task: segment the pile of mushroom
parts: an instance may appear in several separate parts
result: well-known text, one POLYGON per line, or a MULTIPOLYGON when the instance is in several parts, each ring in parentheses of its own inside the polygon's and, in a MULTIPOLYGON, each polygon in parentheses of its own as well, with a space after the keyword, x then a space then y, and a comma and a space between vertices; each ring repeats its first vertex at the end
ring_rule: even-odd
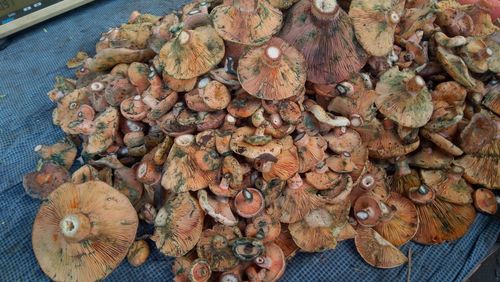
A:
POLYGON ((59 77, 49 97, 56 105, 52 119, 68 136, 63 142, 34 148, 41 158, 36 171, 26 175, 23 182, 28 195, 45 200, 33 226, 33 247, 42 270, 54 280, 102 280, 125 256, 133 266, 144 264, 150 251, 148 241, 166 255, 176 257, 173 269, 176 281, 276 281, 284 274, 286 261, 298 251, 319 252, 333 249, 343 240, 354 239, 357 251, 368 264, 381 268, 394 268, 408 261, 398 248, 411 240, 424 244, 437 244, 461 238, 473 223, 477 211, 493 214, 497 211, 494 189, 500 189, 500 61, 498 8, 485 1, 464 5, 454 1, 356 0, 348 1, 322 0, 279 1, 269 0, 194 1, 173 13, 162 17, 133 12, 128 22, 103 34, 96 47, 96 55, 88 59, 83 53, 67 65, 78 68, 75 79, 59 77), (138 219, 142 225, 154 225, 154 233, 142 235, 134 242, 138 219), (82 166, 72 173, 68 172, 79 152, 82 166))

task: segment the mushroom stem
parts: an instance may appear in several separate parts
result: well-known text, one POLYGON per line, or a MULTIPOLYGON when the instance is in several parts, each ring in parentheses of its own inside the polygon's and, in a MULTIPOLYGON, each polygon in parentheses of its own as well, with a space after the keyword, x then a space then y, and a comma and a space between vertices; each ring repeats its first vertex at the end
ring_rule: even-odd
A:
POLYGON ((252 202, 253 200, 253 196, 251 192, 249 192, 245 187, 243 190, 243 195, 246 202, 252 202))
POLYGON ((90 86, 91 91, 95 92, 99 92, 103 90, 104 90, 104 84, 101 82, 93 82, 90 86))
POLYGON ((330 20, 336 15, 340 8, 336 0, 313 0, 312 3, 311 8, 311 12, 314 17, 319 20, 326 21, 330 20))
POLYGON ((278 67, 281 60, 282 52, 280 48, 279 47, 270 45, 266 49, 265 47, 264 56, 264 63, 272 67, 278 67))
POLYGON ((361 220, 365 220, 368 219, 369 215, 369 213, 367 211, 363 210, 356 213, 356 215, 357 219, 361 220))
POLYGON ((352 114, 350 117, 350 120, 351 126, 355 127, 359 127, 363 125, 364 122, 362 117, 360 115, 356 114, 352 114))
POLYGON ((303 181, 300 175, 299 174, 295 174, 295 175, 291 177, 291 178, 287 180, 288 188, 293 189, 299 189, 302 187, 303 183, 303 181))
POLYGON ((352 94, 354 90, 354 86, 351 83, 347 82, 341 82, 335 86, 336 90, 338 91, 340 95, 344 96, 347 95, 352 94))
POLYGON ((399 176, 403 176, 411 174, 411 170, 409 166, 408 160, 405 157, 404 159, 398 160, 396 163, 396 175, 399 176))
POLYGON ((189 32, 183 30, 183 31, 180 32, 178 37, 179 41, 180 44, 183 45, 188 43, 190 39, 191 35, 190 36, 189 32))
POLYGON ((350 120, 344 117, 340 116, 332 116, 334 115, 328 113, 320 106, 316 104, 311 105, 307 105, 305 102, 305 105, 308 111, 312 113, 317 120, 322 123, 328 125, 332 127, 336 127, 349 126, 350 124, 350 120))
POLYGON ((373 176, 370 174, 365 174, 361 180, 361 184, 360 184, 362 188, 366 190, 370 190, 373 189, 374 183, 375 185, 375 180, 373 176))
POLYGON ((406 90, 413 96, 417 96, 420 92, 420 91, 426 87, 426 84, 422 77, 418 75, 415 75, 415 76, 406 82, 406 90))
POLYGON ((70 214, 64 217, 60 222, 60 229, 65 239, 69 242, 80 242, 88 238, 90 234, 90 228, 91 230, 90 222, 89 218, 85 215, 81 213, 76 213, 74 214, 70 214))
POLYGON ((267 269, 271 269, 269 268, 272 266, 272 262, 271 258, 264 256, 260 256, 255 259, 255 262, 259 267, 267 269))
POLYGON ((234 0, 233 3, 234 6, 239 8, 238 9, 244 12, 250 12, 254 11, 257 7, 257 0, 234 0))
POLYGON ((219 183, 219 188, 223 190, 228 190, 229 188, 229 180, 230 176, 229 174, 225 174, 222 178, 220 184, 219 183))
POLYGON ((399 14, 394 11, 389 14, 389 22, 394 25, 398 24, 400 22, 400 18, 399 14))

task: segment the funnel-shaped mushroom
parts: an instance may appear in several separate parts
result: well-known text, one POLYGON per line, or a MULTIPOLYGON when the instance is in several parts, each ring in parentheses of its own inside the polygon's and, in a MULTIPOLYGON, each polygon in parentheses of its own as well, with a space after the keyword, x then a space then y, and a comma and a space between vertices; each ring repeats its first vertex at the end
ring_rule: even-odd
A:
POLYGON ((495 195, 491 190, 483 188, 476 189, 473 194, 474 204, 474 205, 478 211, 493 215, 497 213, 498 205, 497 200, 495 195))
POLYGON ((307 172, 313 169, 321 162, 326 158, 326 152, 327 144, 325 140, 320 136, 311 136, 306 133, 301 133, 296 137, 294 142, 297 148, 299 159, 299 173, 307 172))
POLYGON ((309 252, 317 252, 336 248, 337 243, 336 239, 340 232, 347 223, 350 204, 347 202, 336 205, 329 205, 311 210, 302 220, 288 225, 288 227, 295 243, 304 251, 309 252))
POLYGON ((208 72, 222 60, 225 48, 223 41, 211 26, 203 26, 190 30, 184 30, 179 25, 176 30, 177 35, 163 46, 159 55, 160 61, 164 67, 164 72, 176 79, 190 79, 208 72))
POLYGON ((403 13, 405 1, 403 0, 394 1, 390 0, 353 0, 350 5, 349 14, 353 22, 354 29, 356 33, 356 37, 368 54, 375 56, 384 56, 391 52, 393 46, 395 29, 403 13))
POLYGON ((194 248, 200 238, 202 231, 204 219, 204 213, 200 206, 198 201, 188 193, 172 194, 167 200, 163 207, 159 210, 155 220, 155 231, 151 239, 156 243, 156 247, 165 255, 177 257, 184 255, 194 248))
POLYGON ((218 172, 217 170, 213 171, 204 171, 200 169, 194 157, 196 151, 196 147, 193 135, 181 135, 175 139, 174 144, 170 151, 164 166, 165 167, 162 179, 161 184, 166 190, 170 190, 176 192, 196 191, 208 187, 208 185, 214 181, 218 172))
POLYGON ((369 152, 370 157, 381 159, 386 159, 390 158, 403 156, 416 150, 420 143, 419 139, 412 143, 408 144, 404 144, 395 131, 394 125, 391 120, 384 120, 384 126, 383 130, 380 135, 379 139, 375 139, 369 142, 367 145, 369 152))
POLYGON ((246 218, 251 218, 255 216, 263 210, 264 206, 264 197, 261 192, 257 189, 253 188, 245 188, 239 192, 234 198, 234 206, 236 211, 241 217, 246 218))
POLYGON ((213 271, 228 271, 237 265, 239 261, 234 255, 231 248, 230 243, 232 240, 237 238, 239 234, 239 230, 234 227, 228 227, 221 225, 216 225, 211 229, 204 230, 198 243, 196 248, 198 256, 207 260, 210 266, 213 271))
POLYGON ((378 96, 375 102, 380 112, 390 119, 396 122, 400 125, 407 127, 416 128, 424 126, 429 120, 433 111, 433 107, 430 94, 423 79, 419 76, 407 71, 400 72, 396 66, 385 72, 380 78, 380 80, 376 87, 376 91, 378 96))
POLYGON ((292 46, 279 38, 273 38, 263 46, 254 48, 249 51, 239 60, 238 71, 238 77, 243 89, 253 96, 265 100, 281 100, 299 95, 303 92, 306 80, 306 64, 303 55, 292 46))
POLYGON ((361 227, 356 230, 357 234, 355 237, 355 242, 356 248, 361 257, 365 260, 366 263, 378 268, 392 268, 397 267, 407 262, 407 257, 393 245, 382 237, 382 236, 371 228, 361 227))
POLYGON ((283 223, 293 223, 299 221, 313 209, 322 205, 322 199, 316 194, 316 190, 307 183, 302 180, 300 176, 297 174, 287 181, 287 185, 282 194, 276 200, 276 204, 281 213, 280 220, 283 223))
POLYGON ((313 1, 303 0, 293 6, 286 17, 284 26, 280 34, 281 37, 303 53, 308 65, 307 79, 311 82, 318 84, 334 84, 348 79, 353 75, 359 72, 365 64, 367 60, 367 55, 356 39, 351 20, 347 14, 340 8, 335 0, 315 0, 313 1))
POLYGON ((256 276, 249 275, 250 281, 254 281, 273 282, 278 281, 284 273, 286 265, 285 260, 286 258, 284 253, 280 246, 274 243, 265 244, 265 251, 263 255, 258 257, 254 260, 255 264, 261 268, 261 270, 253 274, 256 276))
POLYGON ((105 183, 97 181, 92 181, 77 185, 68 183, 61 186, 48 197, 47 201, 43 203, 35 219, 32 236, 33 251, 42 269, 51 279, 58 280, 93 281, 100 280, 107 276, 126 256, 129 248, 134 241, 138 223, 138 219, 135 210, 126 197, 105 183))
POLYGON ((420 175, 424 184, 434 189, 437 197, 447 202, 461 205, 472 203, 472 195, 473 189, 462 177, 464 171, 462 167, 454 166, 446 171, 440 170, 420 170, 420 175))
POLYGON ((381 236, 395 246, 398 247, 404 244, 412 239, 418 230, 419 220, 416 207, 410 200, 397 193, 392 192, 385 203, 390 209, 389 216, 382 219, 380 223, 376 225, 373 229, 378 232, 381 236))
POLYGON ((232 0, 230 1, 225 1, 224 4, 216 6, 211 12, 211 15, 215 30, 224 40, 245 45, 261 45, 267 41, 280 30, 283 18, 282 13, 265 0, 232 0))

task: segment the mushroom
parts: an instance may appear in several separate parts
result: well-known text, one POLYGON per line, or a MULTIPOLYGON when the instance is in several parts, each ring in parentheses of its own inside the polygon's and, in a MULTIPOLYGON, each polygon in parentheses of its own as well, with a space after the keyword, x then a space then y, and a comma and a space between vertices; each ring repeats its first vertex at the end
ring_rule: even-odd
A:
POLYGON ((390 120, 384 120, 383 124, 384 128, 380 134, 379 139, 371 140, 367 145, 369 152, 370 157, 381 159, 387 159, 395 157, 403 156, 416 150, 419 146, 420 142, 418 139, 414 142, 409 144, 404 144, 397 134, 394 131, 394 123, 390 120))
POLYGON ((192 263, 189 269, 189 273, 188 276, 189 277, 189 281, 198 282, 205 282, 209 281, 212 273, 210 266, 207 260, 203 259, 197 259, 192 262, 192 263))
POLYGON ((279 280, 284 273, 286 265, 285 260, 285 255, 283 251, 280 246, 274 243, 266 243, 265 246, 265 253, 261 256, 257 257, 254 261, 257 266, 262 269, 257 273, 257 277, 251 276, 251 279, 257 279, 258 281, 269 282, 274 282, 279 280))
POLYGON ((30 197, 40 199, 46 199, 52 191, 56 190, 59 186, 67 182, 70 182, 71 180, 69 172, 63 167, 59 165, 50 162, 46 162, 41 165, 38 171, 31 172, 23 176, 23 186, 26 192, 30 197))
POLYGON ((375 102, 380 112, 390 119, 405 127, 417 128, 423 126, 428 122, 432 115, 433 107, 431 100, 431 96, 427 89, 425 82, 421 77, 410 72, 400 72, 396 66, 385 72, 380 78, 380 80, 376 87, 376 91, 378 96, 375 102))
POLYGON ((370 227, 376 226, 380 221, 383 216, 390 213, 389 207, 374 195, 366 194, 357 197, 357 198, 353 205, 353 210, 354 216, 357 221, 361 226, 370 227))
POLYGON ((348 79, 353 75, 359 72, 361 68, 365 65, 368 56, 356 39, 351 20, 347 13, 340 8, 335 0, 315 0, 313 1, 301 1, 293 6, 289 11, 284 23, 284 26, 280 33, 280 37, 292 45, 305 55, 307 63, 307 79, 311 82, 317 84, 332 84, 341 82, 348 79))
POLYGON ((475 87, 476 83, 473 77, 471 77, 466 64, 460 57, 455 55, 448 50, 440 46, 437 47, 436 56, 438 61, 448 74, 457 82, 469 89, 475 87))
POLYGON ((389 190, 386 184, 386 180, 387 176, 385 170, 369 161, 367 161, 365 166, 360 176, 354 186, 352 191, 349 195, 350 202, 354 202, 358 197, 366 193, 372 193, 382 200, 385 200, 389 195, 388 190, 389 190))
POLYGON ((424 128, 420 132, 422 136, 430 141, 445 152, 453 156, 459 156, 463 154, 463 151, 449 140, 442 135, 438 133, 432 132, 424 128))
POLYGON ((78 115, 79 107, 82 105, 87 105, 90 103, 89 98, 89 92, 84 88, 80 88, 69 93, 57 101, 57 106, 53 113, 53 124, 60 126, 63 131, 68 134, 79 134, 78 130, 77 125, 81 123, 82 121, 78 115))
POLYGON ((365 262, 372 266, 379 268, 392 268, 400 266, 408 261, 407 257, 393 245, 385 239, 377 232, 370 228, 361 227, 356 230, 357 234, 355 237, 355 244, 358 252, 365 262))
POLYGON ((299 95, 303 91, 306 79, 306 64, 303 55, 292 46, 279 38, 275 37, 268 41, 265 45, 251 49, 239 60, 238 71, 238 78, 243 89, 249 94, 260 99, 269 100, 281 100, 299 95))
POLYGON ((384 56, 392 51, 393 44, 396 27, 404 13, 404 7, 405 1, 395 1, 379 0, 375 1, 359 0, 353 0, 350 5, 349 14, 352 20, 356 37, 367 53, 373 56, 384 56))
POLYGON ((287 181, 287 186, 278 197, 275 202, 277 208, 281 211, 280 222, 285 223, 293 223, 298 221, 305 217, 310 211, 322 205, 322 199, 316 194, 316 190, 307 183, 302 180, 299 174, 296 174, 287 181))
POLYGON ((247 142, 251 140, 247 138, 253 136, 258 136, 257 131, 250 127, 240 127, 234 131, 231 138, 230 145, 231 150, 235 153, 243 156, 250 159, 255 159, 259 156, 266 153, 276 157, 281 153, 283 145, 279 140, 270 140, 267 144, 263 145, 253 145, 247 142))
POLYGON ((324 161, 316 166, 315 170, 305 173, 307 183, 309 184, 318 190, 325 190, 332 189, 336 188, 339 183, 341 182, 342 178, 341 174, 331 171, 328 167, 324 161))
POLYGON ((161 184, 166 190, 170 190, 178 193, 180 192, 195 191, 208 187, 210 183, 214 181, 218 171, 205 171, 199 168, 194 156, 196 150, 195 139, 193 135, 187 134, 175 138, 174 143, 169 153, 164 165, 164 170, 161 182, 161 184))
POLYGON ((413 166, 428 169, 439 169, 444 168, 450 165, 453 160, 453 156, 428 143, 424 143, 421 149, 414 154, 408 158, 408 162, 413 166))
POLYGON ((266 210, 260 214, 252 218, 252 221, 245 226, 245 232, 246 236, 250 237, 254 237, 258 239, 262 240, 263 243, 272 242, 280 235, 281 231, 281 225, 278 219, 274 215, 270 215, 266 210))
POLYGON ((327 145, 326 141, 320 136, 311 136, 306 133, 301 133, 295 138, 294 142, 297 148, 299 159, 299 173, 307 172, 311 170, 326 158, 326 153, 325 153, 327 145))
POLYGON ((340 116, 335 116, 332 114, 325 111, 323 107, 320 106, 311 100, 307 99, 304 103, 304 106, 306 110, 310 112, 320 123, 328 127, 344 127, 350 125, 350 120, 344 117, 340 116))
POLYGON ((128 64, 134 62, 145 62, 154 57, 156 55, 152 50, 148 49, 135 50, 126 48, 104 48, 106 49, 99 50, 96 55, 92 58, 87 59, 84 64, 85 69, 91 72, 100 72, 108 70, 119 64, 123 63, 128 64))
POLYGON ((489 68, 489 59, 493 54, 493 50, 489 49, 487 45, 483 40, 479 39, 471 39, 466 45, 462 46, 459 52, 460 55, 470 70, 476 73, 485 73, 489 68))
POLYGON ((176 79, 190 79, 196 77, 209 71, 221 61, 224 55, 224 45, 222 40, 211 26, 204 26, 198 27, 193 30, 185 30, 180 26, 175 26, 171 28, 172 32, 176 33, 175 37, 167 42, 162 48, 159 55, 159 59, 164 67, 164 72, 176 79))
POLYGON ((216 225, 211 229, 204 230, 199 240, 196 248, 198 256, 208 261, 208 263, 213 271, 227 271, 238 265, 239 260, 234 255, 230 245, 230 242, 238 237, 240 232, 233 227, 228 227, 221 225, 216 225))
POLYGON ((491 82, 490 83, 487 88, 487 92, 482 101, 482 105, 483 105, 487 108, 493 112, 498 115, 500 115, 500 83, 497 83, 499 82, 495 80, 491 82))
POLYGON ((447 202, 462 205, 472 203, 472 195, 473 189, 462 177, 464 170, 462 167, 457 166, 453 166, 446 171, 440 170, 420 170, 420 175, 423 182, 426 185, 433 188, 436 192, 437 197, 447 202))
POLYGON ((488 60, 488 66, 489 70, 495 73, 499 73, 500 71, 500 62, 499 64, 500 58, 500 31, 496 31, 488 36, 485 40, 487 45, 491 52, 492 53, 488 60))
POLYGON ((227 226, 234 226, 238 224, 238 221, 231 210, 228 199, 223 197, 215 197, 208 195, 207 190, 198 190, 198 200, 200 205, 204 212, 212 217, 215 221, 227 226))
POLYGON ((150 253, 150 249, 149 246, 145 240, 139 240, 134 242, 133 242, 128 252, 127 256, 127 260, 132 266, 137 267, 141 266, 142 265, 146 262, 148 258, 150 253))
POLYGON ((336 239, 340 231, 347 222, 350 204, 345 204, 331 205, 326 205, 323 207, 313 209, 301 220, 297 222, 289 224, 288 227, 295 243, 299 246, 301 250, 308 252, 314 252, 323 251, 336 248, 337 243, 336 239))
POLYGON ((419 220, 416 208, 412 201, 397 193, 392 192, 384 203, 389 207, 390 211, 388 216, 382 218, 380 223, 377 224, 373 229, 394 246, 398 247, 403 245, 412 239, 418 230, 419 220))
POLYGON ((457 36, 461 35, 468 36, 470 35, 474 28, 474 23, 472 19, 468 14, 461 10, 454 8, 450 7, 445 9, 440 9, 436 19, 436 23, 448 34, 451 36, 457 36))
POLYGON ((236 239, 231 243, 234 256, 238 258, 241 261, 251 261, 262 255, 264 251, 264 244, 258 239, 247 237, 242 237, 236 239))
POLYGON ((179 193, 177 194, 171 194, 165 203, 163 207, 159 210, 154 222, 155 230, 151 238, 156 243, 156 247, 165 255, 177 257, 184 255, 194 248, 202 236, 204 217, 204 213, 197 200, 188 193, 179 193))
POLYGON ((215 30, 224 40, 244 45, 261 45, 269 40, 275 34, 280 30, 283 16, 281 12, 265 0, 251 0, 247 1, 241 0, 226 1, 221 5, 216 6, 211 12, 211 15, 215 30))
POLYGON ((351 154, 348 152, 342 152, 341 154, 332 156, 326 159, 325 161, 328 168, 334 172, 339 173, 349 173, 353 171, 356 167, 351 158, 351 154))
POLYGON ((95 130, 89 135, 88 142, 84 146, 84 151, 90 154, 98 154, 103 152, 115 141, 115 137, 118 129, 118 112, 114 107, 109 107, 103 112, 97 116, 93 122, 95 130))
POLYGON ((260 191, 254 188, 245 188, 237 193, 234 198, 234 206, 237 214, 244 218, 251 218, 255 216, 263 210, 264 206, 264 197, 260 191))
POLYGON ((462 119, 465 106, 465 99, 467 95, 466 89, 456 82, 454 81, 449 81, 438 84, 435 89, 431 94, 433 106, 433 112, 430 121, 425 126, 425 128, 434 131, 438 131, 443 130, 457 123, 462 119))
POLYGON ((64 139, 52 145, 37 145, 34 150, 40 157, 42 162, 51 162, 58 165, 65 167, 66 169, 70 169, 74 161, 77 154, 77 150, 75 145, 72 141, 68 139, 64 139))
POLYGON ((84 165, 74 172, 73 173, 71 177, 71 181, 75 184, 80 184, 88 181, 99 180, 98 171, 97 169, 92 166, 87 164, 88 165, 84 165))
POLYGON ((497 213, 497 209, 498 205, 497 200, 495 195, 491 190, 483 188, 479 188, 474 191, 473 196, 474 201, 474 205, 476 209, 482 212, 493 215, 497 213))
POLYGON ((128 251, 134 240, 138 224, 138 219, 135 210, 126 197, 105 183, 97 181, 91 181, 77 185, 68 183, 61 186, 50 195, 38 211, 33 227, 32 239, 33 251, 41 268, 51 279, 62 280, 94 281, 104 279, 126 256, 128 251))
POLYGON ((338 154, 345 152, 351 153, 362 144, 361 136, 355 130, 348 128, 335 128, 334 130, 324 136, 324 138, 328 143, 329 149, 338 154))
POLYGON ((236 118, 247 118, 253 115, 261 106, 261 102, 256 98, 243 91, 239 91, 229 104, 227 108, 228 113, 232 116, 236 118))

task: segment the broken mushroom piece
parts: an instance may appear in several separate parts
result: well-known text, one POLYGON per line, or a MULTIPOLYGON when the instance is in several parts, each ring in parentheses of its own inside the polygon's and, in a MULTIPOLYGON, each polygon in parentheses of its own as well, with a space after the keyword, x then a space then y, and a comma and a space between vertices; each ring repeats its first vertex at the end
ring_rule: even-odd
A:
POLYGON ((361 257, 370 265, 379 268, 392 268, 400 266, 408 261, 407 257, 402 252, 389 242, 382 237, 382 236, 371 228, 361 227, 356 230, 357 234, 355 237, 355 242, 356 248, 361 257))
POLYGON ((478 211, 489 214, 493 215, 496 214, 498 208, 498 204, 497 199, 495 195, 491 190, 483 188, 479 188, 474 191, 473 194, 474 205, 478 211))
POLYGON ((214 27, 217 32, 224 40, 244 45, 251 45, 256 46, 261 45, 266 42, 275 34, 280 30, 283 17, 281 12, 265 0, 232 0, 226 1, 221 5, 216 6, 211 12, 211 15, 214 27))
POLYGON ((408 154, 414 151, 419 147, 420 141, 419 139, 412 143, 408 144, 404 144, 395 131, 394 124, 391 120, 383 120, 383 129, 378 138, 371 141, 367 143, 367 149, 368 147, 370 157, 380 159, 387 159, 396 157, 400 157, 408 154))
POLYGON ((194 248, 201 236, 204 222, 204 213, 198 201, 188 193, 180 193, 176 194, 171 194, 163 206, 159 210, 154 222, 155 230, 151 239, 156 243, 156 247, 165 255, 177 257, 184 255, 194 248))
POLYGON ((55 190, 42 205, 35 219, 32 236, 33 250, 41 268, 51 279, 60 280, 96 281, 105 278, 126 256, 128 251, 134 240, 138 224, 138 219, 135 210, 126 197, 105 183, 98 181, 90 181, 79 185, 67 183, 55 190))
POLYGON ((43 163, 39 170, 24 175, 22 183, 25 191, 30 197, 40 199, 46 199, 52 191, 56 190, 59 186, 67 182, 71 182, 71 178, 69 172, 63 167, 59 165, 49 162, 45 162, 47 163, 43 163))
POLYGON ((229 227, 221 225, 216 225, 211 229, 205 229, 201 235, 196 247, 198 257, 207 260, 212 271, 227 271, 237 266, 239 260, 235 257, 231 248, 230 243, 233 239, 240 237, 239 230, 235 229, 237 227, 229 227))
POLYGON ((239 60, 238 71, 238 77, 242 87, 249 94, 260 99, 269 100, 281 100, 299 95, 303 92, 306 79, 306 64, 303 55, 293 47, 281 39, 277 37, 273 38, 263 46, 254 48, 249 51, 239 60))
POLYGON ((390 119, 396 122, 400 125, 407 127, 416 128, 424 126, 430 119, 433 111, 433 107, 430 94, 422 77, 406 71, 400 72, 396 66, 385 72, 380 78, 380 80, 376 87, 376 91, 378 96, 375 102, 380 112, 390 119))
POLYGON ((289 10, 282 29, 279 36, 303 53, 307 63, 307 80, 316 84, 333 84, 341 82, 348 79, 353 75, 359 72, 369 58, 356 38, 351 20, 347 14, 340 8, 335 0, 316 0, 312 1, 301 1, 297 3, 289 10))
POLYGON ((367 53, 373 56, 384 56, 392 51, 396 27, 404 13, 404 0, 395 1, 387 0, 353 0, 350 5, 349 14, 352 20, 356 37, 367 53))
POLYGON ((198 200, 200 205, 204 212, 212 217, 215 221, 227 226, 234 226, 238 224, 238 220, 237 219, 232 212, 228 199, 223 197, 214 197, 208 194, 206 190, 198 190, 198 200))
POLYGON ((77 153, 77 149, 75 145, 70 139, 65 139, 51 145, 37 145, 34 150, 40 157, 42 162, 51 162, 58 165, 62 166, 67 169, 70 169, 76 157, 77 153))
POLYGON ((225 50, 223 41, 211 26, 204 26, 198 27, 193 30, 184 30, 180 24, 171 28, 172 32, 176 33, 175 37, 167 42, 162 48, 159 55, 160 62, 162 63, 164 72, 176 79, 182 79, 184 80, 193 78, 208 72, 222 60, 225 50))
POLYGON ((263 210, 265 202, 264 201, 264 197, 260 191, 254 188, 245 188, 239 192, 235 195, 234 200, 234 206, 237 214, 244 218, 251 218, 255 216, 263 210))

